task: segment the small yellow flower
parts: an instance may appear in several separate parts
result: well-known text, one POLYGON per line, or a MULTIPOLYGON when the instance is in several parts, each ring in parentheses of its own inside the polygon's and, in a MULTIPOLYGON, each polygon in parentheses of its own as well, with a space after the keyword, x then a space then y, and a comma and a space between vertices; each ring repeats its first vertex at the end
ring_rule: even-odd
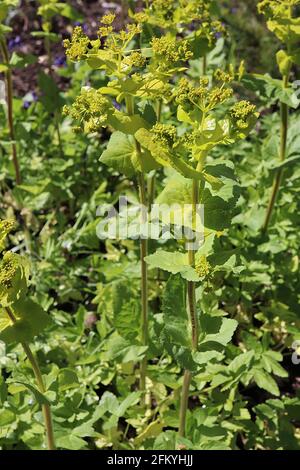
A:
POLYGON ((196 260, 195 269, 200 278, 204 278, 208 276, 210 274, 211 270, 211 266, 209 262, 207 260, 206 256, 202 255, 196 260))

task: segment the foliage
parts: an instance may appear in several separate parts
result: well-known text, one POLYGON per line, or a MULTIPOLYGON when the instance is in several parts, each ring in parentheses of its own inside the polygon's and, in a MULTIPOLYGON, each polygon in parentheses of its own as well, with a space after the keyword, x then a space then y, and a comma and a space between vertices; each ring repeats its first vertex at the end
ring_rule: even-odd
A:
MULTIPOLYGON (((14 90, 13 111, 14 139, 9 129, 8 96, 0 93, 0 189, 1 193, 0 214, 0 449, 45 449, 44 407, 51 407, 56 448, 73 450, 118 449, 273 450, 299 450, 299 366, 292 363, 293 344, 300 340, 299 325, 300 280, 299 275, 299 103, 292 82, 299 68, 298 0, 269 0, 258 2, 259 17, 249 9, 263 42, 279 49, 268 69, 249 72, 250 52, 243 48, 243 57, 234 54, 230 29, 240 19, 231 10, 236 2, 153 0, 145 3, 143 11, 129 10, 125 27, 109 10, 101 19, 94 35, 87 35, 82 14, 65 2, 39 1, 40 31, 31 31, 31 42, 42 38, 45 56, 44 70, 39 72, 38 87, 22 100, 14 90), (148 240, 147 253, 141 254, 138 239, 144 228, 139 220, 133 227, 136 238, 98 239, 106 208, 117 208, 120 195, 131 204, 153 202, 170 208, 158 216, 169 236, 148 240), (199 221, 204 242, 196 249, 192 263, 185 236, 177 237, 178 229, 197 232, 194 210, 195 194, 204 208, 204 220, 199 221), (267 231, 262 232, 272 181, 283 168, 282 186, 267 231), (279 161, 281 116, 278 108, 284 106, 290 107, 285 160, 279 161), (184 438, 179 432, 184 371, 190 375, 184 438), (54 65, 53 54, 63 35, 67 64, 59 68, 54 65), (41 389, 24 345, 30 343, 41 369, 42 385, 41 389), (12 147, 15 143, 23 180, 17 185, 12 158, 12 147), (147 282, 147 324, 141 293, 141 265, 147 282), (189 300, 194 288, 196 331, 189 300), (147 367, 144 388, 140 380, 144 363, 147 367), (270 33, 279 41, 271 45, 270 33), (57 19, 66 29, 57 29, 57 19), (286 83, 277 77, 289 75, 286 83)), ((7 44, 8 60, 1 56, 0 73, 13 75, 37 63, 38 58, 8 48, 15 20, 10 11, 19 11, 18 1, 0 1, 0 39, 7 44)))

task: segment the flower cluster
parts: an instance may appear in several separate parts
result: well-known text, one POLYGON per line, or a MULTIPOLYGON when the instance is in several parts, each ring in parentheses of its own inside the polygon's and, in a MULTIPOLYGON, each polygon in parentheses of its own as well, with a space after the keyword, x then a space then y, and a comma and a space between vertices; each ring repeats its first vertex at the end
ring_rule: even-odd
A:
POLYGON ((210 49, 214 47, 216 43, 216 40, 225 35, 226 31, 225 26, 219 21, 214 21, 208 22, 204 22, 202 23, 197 31, 196 36, 199 38, 205 38, 207 41, 210 49))
POLYGON ((146 59, 141 53, 137 51, 132 52, 126 56, 124 58, 121 63, 121 69, 124 70, 132 69, 133 67, 140 68, 144 67, 145 63, 146 63, 146 59))
POLYGON ((177 138, 177 134, 176 127, 170 125, 158 123, 152 127, 151 132, 153 136, 153 140, 156 142, 160 143, 163 145, 171 148, 174 144, 175 143, 177 138))
POLYGON ((187 41, 178 41, 174 38, 170 36, 164 36, 159 38, 156 37, 152 39, 151 44, 152 49, 157 58, 168 62, 174 64, 179 62, 183 62, 187 61, 193 57, 193 53, 190 51, 189 46, 187 41))
POLYGON ((108 49, 117 52, 124 52, 127 46, 134 38, 134 37, 142 32, 142 28, 141 24, 135 23, 126 25, 126 28, 118 32, 115 31, 112 24, 113 24, 115 18, 115 14, 109 14, 101 18, 100 22, 101 26, 98 30, 98 35, 99 39, 104 40, 103 48, 108 49))
POLYGON ((230 115, 232 119, 236 125, 239 129, 244 129, 248 127, 250 118, 253 117, 256 111, 256 106, 251 104, 250 102, 246 100, 242 100, 235 104, 230 110, 230 115))
POLYGON ((268 18, 284 17, 289 15, 288 10, 294 7, 299 4, 300 4, 300 0, 263 0, 258 3, 257 8, 258 8, 258 12, 264 15, 268 18))
POLYGON ((195 269, 200 278, 202 278, 202 279, 206 277, 210 274, 211 270, 211 266, 209 262, 207 260, 206 256, 202 255, 203 256, 199 256, 196 260, 195 267, 195 269))
POLYGON ((214 73, 214 77, 217 81, 225 83, 231 83, 234 79, 235 75, 233 70, 231 70, 228 72, 226 72, 218 68, 214 73))
POLYGON ((146 9, 144 13, 145 15, 145 21, 151 23, 160 27, 165 27, 171 25, 173 21, 174 7, 174 0, 153 0, 149 9, 146 9))
POLYGON ((9 233, 11 232, 15 225, 14 221, 12 220, 0 220, 0 252, 3 248, 3 245, 4 241, 9 233))
POLYGON ((191 105, 198 107, 202 112, 206 112, 213 109, 217 105, 222 103, 231 98, 233 94, 233 90, 231 88, 227 88, 223 85, 219 87, 215 87, 211 89, 209 86, 209 80, 206 78, 201 78, 199 87, 195 87, 185 78, 180 80, 178 88, 175 91, 175 101, 179 104, 187 108, 191 107, 191 105))
POLYGON ((80 124, 72 129, 76 132, 83 130, 86 132, 97 132, 101 127, 106 125, 109 113, 112 111, 113 107, 110 101, 98 90, 91 88, 83 88, 80 94, 71 106, 65 106, 63 110, 64 114, 69 114, 69 116, 80 124))
POLYGON ((13 279, 15 278, 20 267, 19 260, 19 256, 12 252, 8 252, 4 254, 2 261, 0 265, 0 295, 3 290, 11 288, 13 279))
POLYGON ((147 22, 158 27, 169 31, 175 37, 179 27, 181 26, 197 22, 195 33, 195 37, 205 40, 210 49, 215 45, 217 39, 226 32, 224 25, 219 21, 213 19, 213 0, 153 0, 148 8, 138 13, 131 15, 135 21, 142 23, 147 22))
POLYGON ((82 27, 76 26, 74 29, 71 40, 67 39, 62 42, 66 50, 66 54, 69 59, 73 61, 77 61, 83 59, 88 51, 88 47, 90 42, 89 38, 84 34, 82 27))

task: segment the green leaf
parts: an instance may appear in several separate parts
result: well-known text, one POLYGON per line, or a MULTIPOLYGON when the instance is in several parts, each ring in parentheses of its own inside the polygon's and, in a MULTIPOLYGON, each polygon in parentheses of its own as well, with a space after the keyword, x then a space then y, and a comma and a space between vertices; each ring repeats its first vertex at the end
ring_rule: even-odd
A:
POLYGON ((102 154, 100 158, 101 162, 117 171, 121 174, 125 174, 126 176, 131 177, 139 171, 147 172, 158 167, 149 152, 143 154, 140 161, 134 143, 134 139, 133 137, 118 131, 116 131, 111 136, 106 150, 102 154))
POLYGON ((247 74, 243 77, 242 82, 246 87, 255 92, 259 94, 263 99, 267 100, 272 103, 277 100, 295 109, 299 106, 299 101, 295 95, 295 91, 292 86, 285 87, 282 80, 274 79, 267 74, 263 75, 257 74, 247 74))
POLYGON ((186 301, 186 284, 180 275, 174 275, 169 278, 166 284, 163 295, 162 304, 162 310, 164 314, 166 322, 171 321, 175 319, 181 319, 185 321, 187 320, 186 301))
POLYGON ((209 347, 212 351, 216 346, 217 350, 222 349, 222 346, 225 346, 230 342, 235 331, 238 325, 237 320, 220 317, 214 317, 207 315, 202 314, 200 317, 200 350, 209 350, 209 347))
POLYGON ((160 434, 163 428, 163 423, 158 419, 149 424, 141 433, 137 435, 134 440, 134 444, 137 446, 141 445, 146 439, 148 439, 156 437, 160 434))
POLYGON ((171 152, 168 148, 157 142, 153 140, 152 134, 146 129, 140 128, 135 134, 136 139, 140 143, 142 147, 147 149, 151 154, 154 159, 161 165, 165 167, 173 168, 179 173, 187 178, 205 181, 207 180, 211 184, 218 186, 222 185, 219 179, 213 176, 208 174, 204 171, 200 172, 196 171, 193 167, 185 162, 177 156, 175 155, 175 151, 171 152))
POLYGON ((132 407, 133 406, 139 402, 141 393, 139 392, 132 392, 124 399, 118 407, 113 413, 114 414, 118 417, 123 417, 128 408, 132 407))
POLYGON ((162 433, 157 436, 154 442, 154 450, 164 450, 162 451, 169 450, 173 451, 176 447, 176 432, 174 431, 169 430, 162 433))
POLYGON ((69 368, 65 368, 65 369, 60 370, 58 377, 58 383, 60 391, 64 391, 73 388, 77 388, 79 385, 79 381, 77 375, 75 371, 69 368))
POLYGON ((63 105, 64 101, 61 96, 59 89, 55 82, 51 76, 44 73, 40 73, 38 77, 38 83, 40 88, 42 92, 42 95, 40 99, 45 108, 49 113, 53 113, 59 111, 63 105))
POLYGON ((62 8, 60 12, 61 15, 74 21, 83 21, 84 18, 82 14, 78 12, 75 8, 68 4, 63 4, 62 8))
POLYGON ((14 303, 10 308, 16 319, 15 323, 10 319, 5 309, 0 309, 0 340, 1 340, 7 343, 16 342, 29 342, 47 326, 50 324, 50 318, 38 304, 29 299, 21 299, 14 303))
POLYGON ((37 62, 37 57, 30 54, 25 55, 18 53, 14 52, 11 56, 10 61, 9 63, 11 67, 19 68, 23 68, 29 65, 33 64, 37 62))
POLYGON ((287 159, 282 162, 278 162, 278 163, 272 166, 271 171, 276 171, 279 169, 287 168, 288 167, 292 166, 298 162, 299 162, 300 158, 300 155, 295 155, 287 159))
POLYGON ((193 183, 191 179, 188 179, 176 173, 169 178, 165 186, 154 203, 161 205, 159 206, 165 205, 165 210, 160 210, 160 217, 163 222, 192 228, 192 211, 191 207, 192 201, 192 187, 193 183))
POLYGON ((261 369, 254 369, 254 372, 253 377, 255 381, 259 387, 276 396, 280 396, 280 392, 277 384, 270 374, 261 369))
POLYGON ((129 285, 127 280, 121 280, 113 283, 112 290, 114 321, 114 326, 121 336, 129 340, 138 337, 140 333, 140 299, 136 299, 135 290, 129 285))
POLYGON ((116 360, 125 363, 133 361, 135 362, 139 361, 144 357, 146 352, 148 348, 145 346, 141 346, 137 344, 132 344, 132 341, 127 340, 116 334, 114 334, 106 341, 107 360, 116 360))
POLYGON ((117 131, 119 131, 125 134, 134 135, 139 129, 144 127, 148 128, 148 124, 139 114, 129 115, 117 110, 113 114, 108 115, 108 123, 117 131))
POLYGON ((280 377, 288 377, 288 372, 276 361, 281 360, 282 360, 282 355, 273 351, 267 351, 262 354, 262 363, 267 371, 267 372, 272 373, 280 377), (279 359, 277 355, 277 354, 279 354, 279 359))
POLYGON ((189 265, 188 257, 187 253, 172 252, 168 252, 163 250, 159 250, 153 254, 146 257, 145 256, 145 260, 150 267, 155 268, 159 268, 166 271, 176 274, 180 273, 181 276, 186 280, 195 282, 199 281, 199 277, 194 268, 189 265))
MULTIPOLYGON (((47 398, 47 393, 49 393, 50 392, 42 393, 36 388, 36 387, 31 384, 30 383, 18 380, 16 380, 15 383, 23 385, 33 394, 38 404, 39 403, 40 405, 49 404, 47 405, 51 404, 52 399, 51 401, 48 396, 47 398)), ((50 394, 51 396, 51 391, 50 394)))
POLYGON ((72 431, 70 432, 65 431, 63 435, 59 436, 56 437, 56 446, 63 449, 70 450, 79 450, 87 448, 87 444, 85 440, 73 434, 72 431))
POLYGON ((228 367, 228 371, 229 371, 235 375, 239 375, 240 374, 251 367, 255 355, 254 351, 248 351, 237 356, 231 361, 228 367))
POLYGON ((8 425, 13 423, 16 419, 16 415, 11 410, 7 409, 1 409, 0 412, 0 428, 3 427, 8 426, 8 425))
POLYGON ((191 370, 196 369, 196 365, 193 359, 191 351, 192 349, 192 344, 189 332, 187 311, 186 302, 186 283, 179 274, 178 275, 170 277, 165 287, 162 306, 164 327, 163 328, 160 335, 160 339, 165 349, 181 367, 191 370))
POLYGON ((291 57, 287 54, 285 50, 279 50, 276 55, 276 58, 279 69, 282 76, 284 76, 288 75, 291 67, 291 57))
POLYGON ((112 393, 108 391, 105 391, 101 397, 101 399, 98 406, 96 410, 97 419, 100 419, 105 413, 109 412, 110 414, 117 415, 117 411, 120 407, 119 402, 116 396, 112 393))

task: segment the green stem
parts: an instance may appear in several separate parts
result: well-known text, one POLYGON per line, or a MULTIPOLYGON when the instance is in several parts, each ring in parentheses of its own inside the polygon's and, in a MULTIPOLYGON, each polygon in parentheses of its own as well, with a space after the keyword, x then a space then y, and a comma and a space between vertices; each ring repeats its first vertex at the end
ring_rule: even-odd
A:
MULTIPOLYGON (((59 112, 55 110, 54 115, 54 125, 57 135, 60 154, 60 155, 62 159, 64 155, 62 142, 60 129, 59 116, 59 112)), ((54 77, 52 64, 53 60, 52 59, 51 44, 50 40, 46 36, 44 43, 45 48, 47 56, 48 65, 50 77, 54 80, 54 77)))
MULTIPOLYGON (((199 331, 197 314, 196 301, 195 283, 188 281, 187 286, 187 291, 191 329, 192 341, 192 350, 197 352, 198 346, 199 331)), ((191 380, 191 373, 187 368, 184 372, 180 406, 179 424, 179 428, 178 432, 180 437, 185 437, 186 419, 188 404, 189 391, 191 380)), ((199 182, 193 179, 192 200, 192 225, 195 232, 196 230, 196 226, 197 206, 199 202, 199 182)), ((195 261, 195 250, 191 247, 188 251, 189 264, 194 267, 195 261)))
POLYGON ((55 126, 57 134, 58 141, 60 154, 60 155, 62 159, 64 155, 63 151, 63 148, 61 136, 59 120, 59 116, 58 112, 55 112, 54 119, 55 126))
MULTIPOLYGON (((34 355, 31 350, 30 346, 25 342, 21 342, 22 346, 29 361, 32 367, 35 376, 39 391, 40 391, 43 395, 46 391, 41 372, 37 361, 34 355)), ((46 431, 47 443, 48 450, 55 450, 55 444, 53 430, 51 411, 50 405, 46 404, 43 404, 42 407, 46 431)), ((9 317, 13 323, 16 323, 16 319, 11 309, 7 306, 6 310, 9 317)))
POLYGON ((1 37, 0 42, 0 47, 3 58, 5 65, 9 68, 5 71, 6 91, 7 98, 8 120, 8 124, 11 142, 12 152, 12 157, 15 173, 16 181, 17 185, 20 185, 22 181, 21 179, 21 175, 17 153, 17 149, 15 141, 15 134, 13 118, 13 89, 12 76, 11 69, 9 65, 9 56, 7 47, 5 39, 1 37))
POLYGON ((183 379, 183 384, 182 388, 180 406, 179 427, 178 433, 180 437, 185 437, 186 419, 186 417, 188 405, 189 389, 191 380, 191 372, 185 369, 183 379))
MULTIPOLYGON (((151 211, 151 207, 154 201, 155 196, 156 176, 156 171, 154 171, 152 175, 152 176, 149 177, 148 182, 148 208, 149 212, 151 211)), ((158 124, 161 120, 162 108, 162 103, 163 105, 162 99, 157 100, 156 113, 156 117, 158 124)))
MULTIPOLYGON (((5 64, 9 68, 5 71, 6 93, 7 103, 8 121, 8 125, 11 142, 12 154, 12 158, 15 174, 16 184, 19 185, 22 183, 22 180, 19 162, 17 152, 17 147, 15 141, 15 133, 13 115, 13 89, 12 74, 11 69, 9 66, 9 55, 5 39, 0 37, 0 50, 5 64)), ((31 251, 31 237, 25 215, 24 217, 23 215, 26 250, 30 253, 31 251)), ((23 206, 20 202, 18 205, 18 209, 22 212, 23 206)))
MULTIPOLYGON (((263 233, 266 233, 271 219, 276 202, 279 191, 281 186, 283 174, 283 168, 279 168, 274 178, 273 186, 270 200, 268 206, 266 216, 263 227, 263 233)), ((281 115, 280 150, 280 162, 284 162, 286 157, 287 140, 288 132, 288 126, 289 108, 287 104, 281 102, 281 115)), ((284 88, 288 87, 289 77, 288 73, 284 78, 284 88)))
MULTIPOLYGON (((141 291, 142 313, 142 342, 143 346, 148 346, 148 281, 147 264, 145 261, 145 257, 147 256, 148 248, 147 239, 140 239, 140 251, 141 273, 141 291)), ((146 386, 147 358, 146 354, 141 363, 140 370, 140 388, 144 393, 145 398, 146 386)), ((145 181, 143 173, 139 173, 139 182, 140 202, 145 208, 147 204, 146 198, 145 181)))
POLYGON ((203 61, 202 72, 203 76, 205 76, 207 72, 207 58, 206 53, 203 57, 203 61))
MULTIPOLYGON (((141 304, 142 308, 141 329, 141 337, 143 346, 148 346, 148 279, 147 264, 145 261, 148 251, 148 245, 147 240, 140 238, 140 254, 141 276, 141 304)), ((147 363, 147 354, 140 363, 140 389, 143 393, 141 401, 142 405, 147 403, 145 402, 150 400, 150 397, 146 397, 146 385, 147 363)), ((139 195, 140 203, 143 207, 147 207, 147 197, 146 192, 145 177, 143 172, 138 172, 139 195)), ((126 99, 126 103, 127 113, 130 115, 134 114, 134 102, 132 97, 128 96, 126 99)), ((140 144, 135 139, 135 145, 138 158, 140 161, 142 157, 140 144)))

